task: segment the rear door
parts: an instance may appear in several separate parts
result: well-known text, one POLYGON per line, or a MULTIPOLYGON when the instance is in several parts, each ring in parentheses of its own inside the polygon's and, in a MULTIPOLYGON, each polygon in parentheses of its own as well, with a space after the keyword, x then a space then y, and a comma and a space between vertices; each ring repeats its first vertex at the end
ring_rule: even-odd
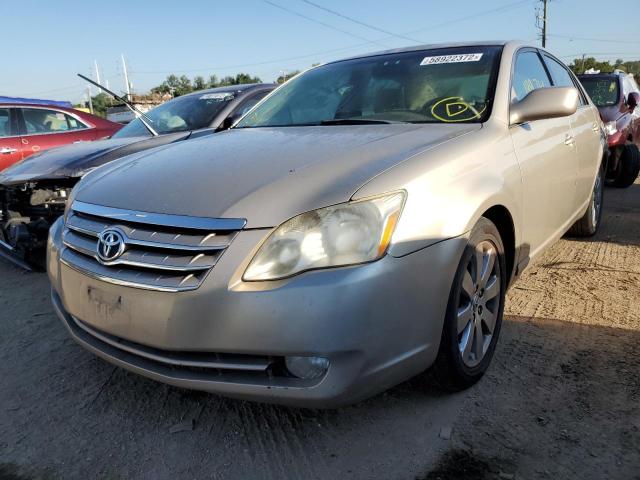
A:
POLYGON ((599 117, 597 110, 589 104, 583 91, 578 85, 573 76, 564 65, 546 53, 543 53, 543 57, 552 79, 554 86, 569 87, 576 87, 580 94, 580 101, 577 111, 570 118, 571 126, 576 144, 576 153, 578 157, 578 166, 576 190, 577 201, 575 209, 580 209, 591 197, 595 175, 601 159, 601 151, 599 117))
POLYGON ((88 126, 78 119, 63 111, 48 108, 24 107, 20 109, 20 132, 23 158, 39 151, 76 142, 86 141, 93 138, 86 133, 91 131, 88 126))
POLYGON ((20 137, 18 136, 15 109, 6 107, 0 107, 0 171, 21 160, 22 158, 20 137))
MULTIPOLYGON (((569 226, 575 210, 577 167, 577 155, 569 117, 543 119, 512 126, 510 130, 515 152, 521 168, 523 183, 523 196, 524 236, 533 257, 545 247, 563 234, 569 226)), ((551 87, 551 80, 536 49, 522 49, 517 52, 512 76, 511 103, 519 102, 533 89, 551 87)))

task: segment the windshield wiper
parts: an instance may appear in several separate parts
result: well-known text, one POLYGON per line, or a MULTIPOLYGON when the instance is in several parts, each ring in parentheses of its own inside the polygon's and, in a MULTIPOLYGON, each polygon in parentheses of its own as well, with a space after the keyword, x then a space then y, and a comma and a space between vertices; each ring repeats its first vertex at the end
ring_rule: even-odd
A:
POLYGON ((319 125, 350 125, 383 124, 389 124, 408 123, 406 122, 402 122, 386 120, 376 119, 350 118, 346 118, 342 119, 338 119, 324 120, 319 123, 319 125))
POLYGON ((133 104, 126 99, 116 94, 105 87, 96 82, 89 78, 81 74, 76 74, 81 78, 85 80, 99 88, 108 94, 112 96, 117 100, 122 102, 130 109, 153 136, 157 136, 159 135, 150 125, 147 121, 153 123, 153 120, 148 117, 145 113, 141 111, 133 104))

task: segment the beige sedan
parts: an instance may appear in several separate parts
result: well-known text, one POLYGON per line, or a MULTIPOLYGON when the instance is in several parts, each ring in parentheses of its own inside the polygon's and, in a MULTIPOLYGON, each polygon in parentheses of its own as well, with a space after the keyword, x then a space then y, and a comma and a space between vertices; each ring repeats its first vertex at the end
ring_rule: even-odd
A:
POLYGON ((158 381, 247 399, 325 408, 352 402, 379 392, 433 366, 442 383, 457 390, 478 381, 489 366, 499 336, 506 290, 528 263, 568 231, 580 237, 596 233, 602 212, 602 179, 605 139, 598 113, 572 73, 552 54, 524 43, 490 43, 420 46, 356 57, 312 68, 273 91, 227 132, 134 155, 89 173, 73 191, 65 217, 51 228, 48 261, 54 305, 73 339, 107 360, 158 381))

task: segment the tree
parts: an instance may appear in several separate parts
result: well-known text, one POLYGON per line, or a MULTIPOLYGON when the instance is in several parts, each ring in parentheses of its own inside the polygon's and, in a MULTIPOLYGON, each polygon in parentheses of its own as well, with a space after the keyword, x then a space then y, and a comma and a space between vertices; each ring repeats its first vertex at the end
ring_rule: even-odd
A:
POLYGON ((216 75, 211 75, 206 82, 202 76, 196 76, 192 81, 184 75, 179 77, 173 74, 169 75, 161 84, 151 89, 151 92, 157 94, 171 94, 175 97, 189 93, 195 90, 242 84, 255 83, 261 83, 261 78, 245 73, 239 73, 234 76, 227 76, 219 80, 216 75))
POLYGON ((300 72, 299 70, 295 70, 295 71, 284 73, 281 75, 276 79, 276 83, 281 84, 285 82, 299 74, 300 72))
POLYGON ((184 75, 178 77, 175 75, 171 74, 158 86, 151 89, 151 92, 161 94, 169 93, 176 97, 189 93, 194 90, 193 89, 190 79, 184 75))
MULTIPOLYGON (((107 108, 113 105, 113 100, 111 96, 101 92, 96 95, 91 97, 93 109, 93 113, 98 116, 105 118, 106 114, 107 108)), ((86 108, 91 107, 88 101, 77 105, 86 108)))
POLYGON ((581 74, 590 69, 600 70, 602 72, 611 72, 614 70, 614 66, 607 61, 599 61, 592 57, 586 57, 584 58, 576 58, 569 66, 573 72, 577 74, 581 74))
POLYGON ((203 76, 195 76, 193 80, 193 90, 201 90, 207 88, 208 85, 203 76))
POLYGON ((262 83, 262 81, 258 76, 253 77, 249 74, 245 73, 240 73, 235 75, 235 77, 231 76, 227 76, 221 79, 216 86, 227 86, 243 84, 262 83))

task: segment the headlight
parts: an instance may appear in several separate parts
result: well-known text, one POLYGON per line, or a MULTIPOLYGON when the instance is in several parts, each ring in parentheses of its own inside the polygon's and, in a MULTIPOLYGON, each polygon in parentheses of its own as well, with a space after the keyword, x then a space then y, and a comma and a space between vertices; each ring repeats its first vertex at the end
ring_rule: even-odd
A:
POLYGON ((357 264, 374 261, 380 258, 386 253, 401 212, 405 196, 402 191, 385 196, 342 204, 305 213, 288 220, 277 228, 260 248, 250 263, 243 276, 244 281, 275 280, 285 278, 308 270, 357 264))
POLYGON ((610 121, 612 122, 607 122, 604 126, 605 133, 609 136, 614 135, 617 131, 617 126, 615 121, 610 121))

